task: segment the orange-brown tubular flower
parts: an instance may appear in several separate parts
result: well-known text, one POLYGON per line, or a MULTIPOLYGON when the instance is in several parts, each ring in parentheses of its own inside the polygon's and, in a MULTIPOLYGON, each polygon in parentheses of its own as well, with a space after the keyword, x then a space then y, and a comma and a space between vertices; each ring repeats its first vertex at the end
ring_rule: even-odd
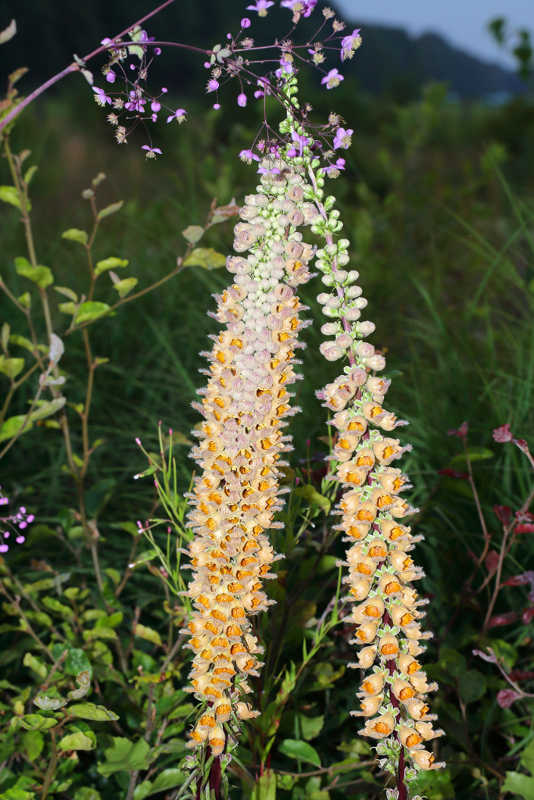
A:
POLYGON ((294 370, 299 332, 305 324, 298 315, 303 308, 294 289, 310 277, 307 266, 314 249, 303 241, 298 228, 313 221, 318 213, 313 205, 304 201, 303 175, 285 168, 282 162, 265 162, 266 170, 256 194, 247 197, 236 226, 234 248, 239 255, 228 258, 227 266, 236 279, 217 299, 216 319, 224 325, 206 356, 209 364, 207 386, 199 392, 203 399, 194 406, 204 416, 192 454, 198 468, 191 497, 190 525, 195 534, 189 548, 193 576, 187 591, 194 608, 187 630, 194 655, 190 689, 204 706, 191 735, 190 745, 208 743, 214 756, 222 753, 228 745, 224 725, 230 718, 246 719, 257 714, 245 699, 250 690, 246 677, 258 674, 262 649, 252 632, 251 617, 269 606, 262 580, 272 577, 271 564, 276 557, 267 535, 269 530, 282 525, 272 520, 283 504, 279 481, 284 453, 290 449, 290 437, 283 434, 289 416, 294 412, 289 389, 296 377, 294 370))
POLYGON ((407 521, 415 511, 402 496, 411 487, 406 476, 397 466, 398 460, 411 446, 401 444, 394 430, 404 423, 382 405, 391 382, 377 374, 385 367, 385 360, 366 339, 374 330, 374 323, 359 320, 367 303, 357 282, 358 272, 344 270, 349 261, 347 239, 333 240, 341 227, 332 196, 323 201, 322 180, 309 169, 314 198, 321 219, 312 226, 312 231, 323 236, 327 245, 317 252, 316 266, 323 272, 322 280, 328 290, 317 296, 329 321, 321 329, 330 338, 321 345, 321 353, 329 360, 348 359, 342 374, 317 394, 332 413, 331 423, 335 430, 335 443, 331 457, 331 474, 341 483, 342 493, 336 511, 340 518, 338 526, 348 545, 346 556, 348 600, 354 604, 351 617, 356 627, 353 642, 360 648, 358 662, 352 666, 371 671, 362 682, 359 693, 360 710, 352 713, 366 719, 360 734, 376 739, 382 766, 396 775, 397 789, 387 791, 390 798, 407 798, 406 786, 419 769, 435 769, 442 766, 426 748, 428 742, 444 732, 433 728, 427 694, 438 687, 429 682, 417 658, 425 649, 422 642, 431 635, 421 630, 424 603, 410 584, 424 575, 409 555, 419 537, 413 536, 407 521))

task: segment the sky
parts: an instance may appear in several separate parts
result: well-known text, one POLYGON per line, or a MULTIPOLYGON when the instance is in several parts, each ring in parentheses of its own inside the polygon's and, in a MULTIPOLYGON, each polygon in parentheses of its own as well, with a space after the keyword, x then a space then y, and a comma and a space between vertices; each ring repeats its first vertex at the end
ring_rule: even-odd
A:
POLYGON ((348 20, 363 22, 386 24, 403 27, 410 33, 417 35, 427 31, 432 31, 443 35, 450 43, 486 60, 506 66, 516 66, 513 57, 507 56, 494 41, 486 29, 488 21, 498 16, 503 16, 508 19, 510 30, 514 31, 519 27, 527 27, 534 35, 534 0, 445 0, 367 0, 336 0, 336 4, 343 12, 348 20))

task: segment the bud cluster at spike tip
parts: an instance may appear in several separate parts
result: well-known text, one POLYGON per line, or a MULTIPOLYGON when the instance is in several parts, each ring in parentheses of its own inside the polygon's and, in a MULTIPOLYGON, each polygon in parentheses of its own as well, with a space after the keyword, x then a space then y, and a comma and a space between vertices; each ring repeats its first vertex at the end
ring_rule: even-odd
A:
POLYGON ((192 731, 189 746, 208 743, 212 755, 221 755, 226 745, 225 722, 257 716, 245 699, 250 690, 246 677, 258 674, 262 649, 251 632, 251 617, 270 605, 261 581, 273 577, 269 569, 276 557, 266 532, 282 525, 272 520, 282 506, 283 491, 279 484, 283 453, 291 449, 290 438, 282 432, 293 412, 288 386, 294 381, 298 333, 307 323, 298 318, 302 307, 295 288, 309 279, 308 263, 314 252, 297 228, 310 224, 318 218, 315 206, 304 200, 303 166, 288 167, 281 159, 266 159, 262 162, 257 193, 246 197, 235 232, 234 250, 239 254, 228 259, 227 267, 235 276, 234 283, 218 297, 215 318, 226 327, 214 337, 212 351, 204 354, 209 363, 207 386, 199 391, 203 401, 193 404, 204 419, 197 433, 199 444, 191 452, 199 468, 190 497, 189 523, 195 535, 188 548, 194 574, 187 592, 193 603, 193 612, 186 631, 194 654, 190 689, 204 706, 192 731))
POLYGON ((350 713, 366 718, 360 734, 376 739, 381 766, 392 772, 402 770, 402 780, 411 781, 419 769, 435 769, 443 766, 425 746, 444 731, 433 729, 427 694, 437 689, 437 683, 430 683, 416 658, 426 649, 421 642, 432 635, 421 630, 422 607, 426 601, 419 598, 411 583, 423 576, 422 568, 415 566, 409 553, 421 536, 414 537, 406 521, 415 511, 401 496, 410 486, 407 478, 395 463, 411 446, 401 444, 392 431, 405 423, 382 406, 391 381, 374 374, 385 368, 385 359, 366 339, 375 329, 373 322, 360 320, 367 303, 358 284, 358 271, 342 269, 349 264, 348 240, 333 237, 342 227, 331 196, 323 201, 322 180, 311 173, 315 190, 315 201, 322 220, 311 229, 325 238, 326 246, 317 251, 316 266, 322 271, 322 282, 328 290, 319 294, 318 299, 328 320, 320 330, 329 338, 319 348, 327 360, 349 359, 342 374, 317 394, 333 415, 330 423, 336 430, 334 447, 330 458, 332 475, 341 483, 342 493, 335 512, 341 518, 336 527, 349 545, 346 555, 348 601, 355 604, 349 618, 356 626, 354 639, 350 642, 359 646, 358 662, 349 666, 372 671, 363 681, 359 689, 360 710, 350 713))

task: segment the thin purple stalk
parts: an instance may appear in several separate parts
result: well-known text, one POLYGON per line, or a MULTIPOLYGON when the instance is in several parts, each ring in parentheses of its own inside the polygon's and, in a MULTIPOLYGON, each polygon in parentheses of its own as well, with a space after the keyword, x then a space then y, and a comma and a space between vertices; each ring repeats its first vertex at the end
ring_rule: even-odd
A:
MULTIPOLYGON (((26 107, 49 88, 71 73, 80 71, 80 66, 74 62, 53 76, 32 92, 13 108, 0 122, 0 132, 26 107)), ((176 1, 174 0, 166 0, 164 2, 135 22, 129 25, 122 31, 114 36, 112 41, 127 34, 133 28, 141 24, 155 15, 176 1)), ((103 45, 90 52, 82 60, 84 63, 89 61, 101 53, 109 49, 109 45, 103 45)), ((187 45, 175 45, 194 50, 198 49, 187 45)))

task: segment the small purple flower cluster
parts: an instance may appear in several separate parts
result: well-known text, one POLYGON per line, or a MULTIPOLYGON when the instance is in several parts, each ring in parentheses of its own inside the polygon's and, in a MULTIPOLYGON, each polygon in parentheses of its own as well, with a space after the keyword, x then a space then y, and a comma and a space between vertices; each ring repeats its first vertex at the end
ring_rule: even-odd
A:
MULTIPOLYGON (((137 27, 129 31, 130 41, 123 41, 120 37, 103 39, 100 43, 108 49, 109 59, 102 71, 107 84, 118 86, 114 91, 96 86, 92 87, 95 101, 100 107, 112 106, 113 110, 106 119, 115 129, 115 139, 119 144, 127 143, 128 137, 139 123, 158 122, 160 112, 166 113, 166 124, 176 121, 180 124, 186 120, 187 112, 182 108, 171 108, 161 100, 169 93, 167 87, 161 87, 159 93, 154 94, 147 91, 146 84, 149 68, 155 57, 161 54, 161 47, 154 45, 155 37, 149 37, 145 30, 137 27), (117 85, 117 78, 122 78, 122 82, 117 85), (127 69, 135 75, 130 78, 127 69)), ((162 153, 161 149, 150 145, 142 145, 147 158, 153 158, 162 153)))
MULTIPOLYGON (((8 541, 12 535, 17 544, 23 544, 26 538, 23 532, 33 522, 35 518, 33 514, 27 512, 27 510, 24 506, 20 506, 15 513, 4 516, 0 516, 0 527, 5 529, 0 531, 0 554, 6 553, 9 549, 8 541)), ((0 506, 7 506, 9 503, 9 499, 3 492, 0 485, 0 506)))
MULTIPOLYGON (((215 94, 214 110, 222 108, 218 93, 229 82, 237 79, 239 83, 235 97, 238 107, 246 108, 250 95, 262 100, 267 95, 273 95, 282 105, 286 105, 281 88, 288 76, 296 72, 296 62, 308 63, 319 69, 322 74, 321 83, 327 90, 335 89, 345 79, 336 67, 323 69, 328 50, 337 50, 342 63, 352 58, 361 41, 360 30, 355 28, 349 35, 343 35, 345 24, 337 19, 332 9, 325 7, 322 11, 323 20, 314 37, 302 45, 289 40, 276 41, 270 46, 276 58, 266 57, 265 46, 257 46, 247 33, 253 22, 247 17, 242 17, 238 34, 227 33, 226 42, 205 50, 181 44, 179 46, 202 53, 206 57, 204 68, 210 71, 205 93, 215 94), (264 71, 264 65, 269 65, 266 74, 257 74, 264 71)), ((96 86, 92 86, 95 102, 102 107, 111 106, 113 110, 106 118, 114 128, 117 142, 126 143, 130 134, 140 124, 156 123, 163 108, 162 97, 168 92, 165 86, 155 95, 147 89, 148 71, 155 57, 161 53, 161 45, 170 43, 158 42, 138 25, 130 30, 127 35, 103 39, 101 44, 106 48, 109 58, 102 71, 108 85, 106 89, 96 86)), ((311 15, 317 4, 317 0, 280 0, 280 6, 292 12, 294 24, 311 15)), ((256 0, 245 8, 263 18, 276 3, 271 0, 256 0)), ((327 163, 323 173, 330 177, 336 177, 346 164, 340 157, 333 164, 330 160, 331 153, 326 147, 327 163)), ((349 148, 351 132, 340 128, 336 133, 332 149, 349 148)), ((181 123, 187 119, 186 109, 165 107, 167 124, 173 121, 181 123)), ((163 152, 150 141, 142 146, 147 158, 154 158, 163 152)), ((324 147, 312 137, 310 142, 315 153, 324 147)), ((294 147, 295 157, 302 157, 301 147, 294 147)), ((301 124, 306 127, 306 111, 302 115, 301 124)))

